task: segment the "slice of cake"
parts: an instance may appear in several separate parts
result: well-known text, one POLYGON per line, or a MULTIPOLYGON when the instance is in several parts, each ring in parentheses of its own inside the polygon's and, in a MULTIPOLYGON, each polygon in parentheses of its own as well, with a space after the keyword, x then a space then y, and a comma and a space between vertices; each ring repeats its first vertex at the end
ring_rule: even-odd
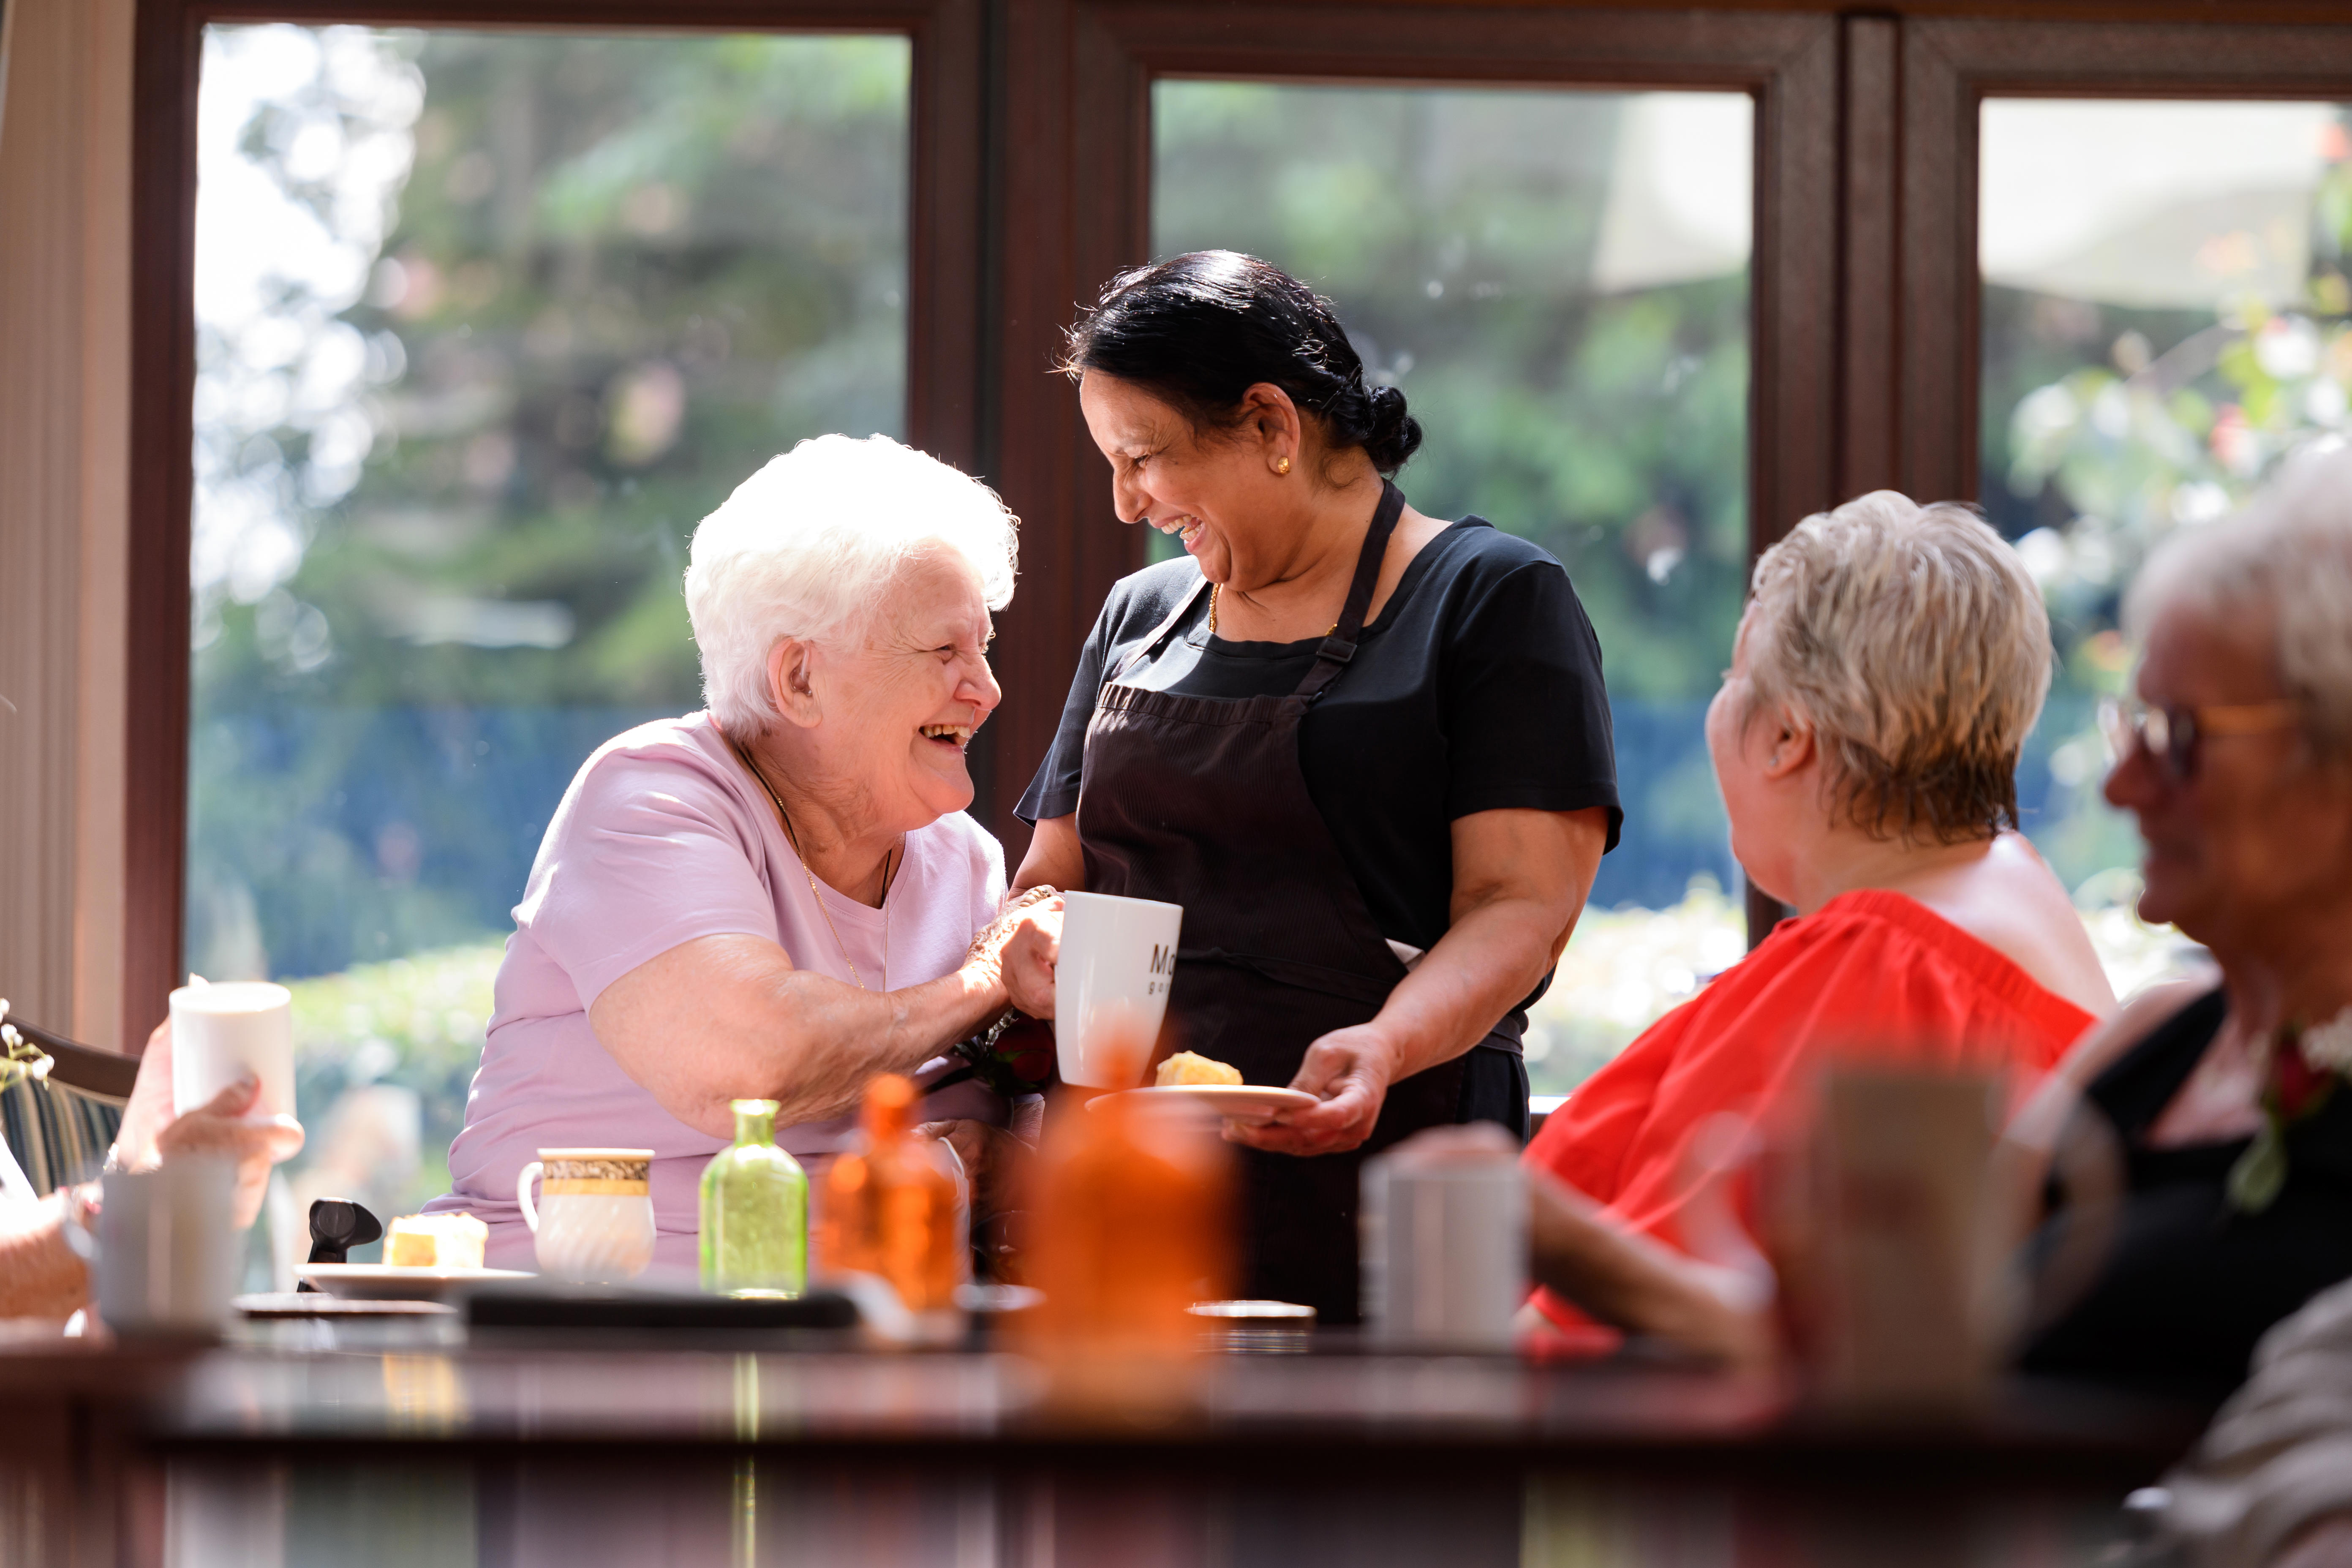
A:
POLYGON ((1161 1088, 1192 1085, 1240 1085, 1244 1081, 1239 1070, 1231 1066, 1188 1051, 1174 1054, 1161 1062, 1157 1070, 1155 1086, 1161 1088))
POLYGON ((403 1216, 394 1220, 385 1242, 384 1261, 393 1266, 449 1269, 483 1268, 487 1232, 487 1224, 471 1215, 451 1213, 403 1216))

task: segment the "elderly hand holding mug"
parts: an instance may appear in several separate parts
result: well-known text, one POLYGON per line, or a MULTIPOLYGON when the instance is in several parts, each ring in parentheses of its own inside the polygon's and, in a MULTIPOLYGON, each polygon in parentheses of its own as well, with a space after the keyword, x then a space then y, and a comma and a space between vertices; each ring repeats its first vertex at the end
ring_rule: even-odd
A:
MULTIPOLYGON (((963 811, 974 795, 963 750, 1002 696, 987 661, 992 612, 1010 600, 1016 560, 1015 521, 979 483, 894 441, 828 436, 803 443, 750 479, 696 531, 685 594, 704 668, 707 710, 641 726, 605 743, 583 765, 550 826, 520 906, 465 1126, 451 1146, 452 1193, 429 1206, 474 1212, 490 1224, 489 1262, 529 1267, 532 1242, 514 1203, 517 1174, 542 1145, 652 1147, 656 1265, 690 1263, 698 1225, 696 1184, 708 1158, 730 1141, 733 1098, 779 1100, 780 1142, 806 1156, 843 1148, 863 1085, 882 1072, 912 1073, 1011 1005, 1051 1016, 1050 932, 1035 922, 1045 901, 1007 912, 1002 848, 963 811)), ((925 1103, 924 1118, 1003 1120, 1003 1103, 970 1083, 925 1103)))

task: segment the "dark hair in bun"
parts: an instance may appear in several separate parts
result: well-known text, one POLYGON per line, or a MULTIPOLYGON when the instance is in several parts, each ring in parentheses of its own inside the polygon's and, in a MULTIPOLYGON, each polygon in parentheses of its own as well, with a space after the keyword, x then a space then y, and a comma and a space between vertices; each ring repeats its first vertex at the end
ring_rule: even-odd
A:
POLYGON ((1060 368, 1074 379, 1094 370, 1138 384, 1186 414, 1197 425, 1229 427, 1247 388, 1261 382, 1281 387, 1300 409, 1318 419, 1328 444, 1335 449, 1362 448, 1381 473, 1392 476, 1412 457, 1423 437, 1402 392, 1391 386, 1367 386, 1362 363, 1328 302, 1298 280, 1262 260, 1227 250, 1196 251, 1119 274, 1071 328, 1060 368))

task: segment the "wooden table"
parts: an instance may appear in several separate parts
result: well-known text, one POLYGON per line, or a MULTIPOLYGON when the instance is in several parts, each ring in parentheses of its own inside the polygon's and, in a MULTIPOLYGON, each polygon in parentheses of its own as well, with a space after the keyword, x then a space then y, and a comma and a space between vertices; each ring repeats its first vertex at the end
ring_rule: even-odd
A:
POLYGON ((994 1353, 878 1354, 831 1342, 506 1341, 414 1322, 249 1325, 243 1344, 205 1350, 0 1348, 0 1405, 11 1458, 0 1492, 0 1561, 212 1568, 771 1563, 961 1568, 1377 1568, 1392 1563, 1545 1568, 2091 1564, 2121 1536, 2123 1495, 2153 1479, 2195 1435, 2197 1415, 2058 1387, 2013 1386, 1969 1419, 1835 1420, 1796 1408, 1776 1389, 1632 1360, 1544 1369, 1505 1358, 1376 1356, 1332 1336, 1317 1354, 1205 1357, 1188 1408, 1147 1415, 1059 1410, 1032 1363, 994 1353))

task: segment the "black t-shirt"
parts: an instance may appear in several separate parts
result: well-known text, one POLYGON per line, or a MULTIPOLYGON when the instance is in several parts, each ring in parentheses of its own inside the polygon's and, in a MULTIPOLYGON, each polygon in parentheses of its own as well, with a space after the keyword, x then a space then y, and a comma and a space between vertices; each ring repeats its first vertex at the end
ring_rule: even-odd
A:
MULTIPOLYGON (((1541 549, 1472 516, 1447 527, 1413 557, 1378 619, 1366 627, 1356 657, 1300 723, 1301 767, 1307 787, 1383 936, 1419 949, 1433 947, 1448 929, 1453 877, 1450 825, 1454 818, 1490 809, 1609 810, 1608 847, 1615 847, 1620 824, 1611 726, 1598 642, 1562 565, 1541 549)), ((1016 811, 1027 822, 1069 815, 1077 807, 1085 736, 1101 687, 1201 578, 1188 557, 1152 566, 1116 584, 1086 644, 1054 743, 1016 811)), ((1290 693, 1305 679, 1321 638, 1294 643, 1236 642, 1208 635, 1209 595, 1203 592, 1155 658, 1123 676, 1130 686, 1225 700, 1290 693)))
POLYGON ((2227 994, 2218 987, 2158 1025, 2085 1086, 2085 1112, 2103 1116, 2123 1148, 2126 1190, 2101 1270, 2089 1289, 2030 1343, 2021 1361, 2028 1372, 2086 1378, 2152 1392, 2215 1401, 2243 1380, 2261 1336, 2324 1289, 2352 1276, 2352 1098, 2339 1089, 2284 1131, 2289 1173, 2271 1205, 2252 1215, 2235 1210, 2228 1198, 2229 1173, 2249 1147, 2250 1138, 2158 1146, 2147 1135, 2208 1051, 2228 1015, 2227 994))

